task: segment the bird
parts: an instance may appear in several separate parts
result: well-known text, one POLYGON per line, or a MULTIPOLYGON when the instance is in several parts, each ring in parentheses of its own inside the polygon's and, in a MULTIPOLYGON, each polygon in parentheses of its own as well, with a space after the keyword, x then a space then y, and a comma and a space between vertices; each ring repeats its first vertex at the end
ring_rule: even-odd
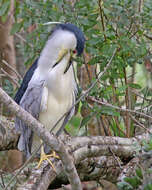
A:
MULTIPOLYGON (((74 73, 73 61, 73 57, 80 56, 83 52, 85 44, 85 39, 84 34, 80 28, 73 24, 69 23, 60 23, 55 26, 52 31, 39 57, 28 70, 24 77, 21 85, 16 94, 14 99, 16 102, 18 104, 44 125, 45 129, 49 131, 53 134, 58 136, 63 130, 66 124, 70 119, 73 115, 75 110, 74 105, 76 100, 77 92, 77 85, 74 73), (54 126, 61 117, 63 117, 58 123, 55 128, 54 126)), ((51 150, 49 146, 40 139, 23 121, 16 117, 15 124, 15 128, 20 134, 18 142, 18 150, 24 153, 25 158, 28 159, 31 155, 35 148, 39 146, 43 142, 40 153, 40 161, 38 165, 39 167, 44 160, 48 160, 48 157, 52 155, 57 158, 59 157, 54 153, 49 155, 51 150)))

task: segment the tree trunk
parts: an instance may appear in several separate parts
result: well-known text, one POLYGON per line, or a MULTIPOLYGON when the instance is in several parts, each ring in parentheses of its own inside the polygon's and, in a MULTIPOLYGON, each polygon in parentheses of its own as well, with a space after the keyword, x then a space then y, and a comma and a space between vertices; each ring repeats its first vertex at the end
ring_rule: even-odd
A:
MULTIPOLYGON (((8 13, 8 16, 5 23, 4 24, 1 18, 0 19, 0 49, 1 57, 0 55, 1 68, 2 68, 10 75, 16 80, 17 78, 16 74, 10 67, 6 66, 2 60, 6 61, 12 68, 16 69, 16 60, 15 51, 14 42, 14 38, 10 33, 13 23, 13 18, 14 2, 15 1, 11 0, 10 9, 8 13)), ((16 84, 12 81, 15 86, 16 84)))
MULTIPOLYGON (((17 76, 15 71, 14 73, 14 69, 16 72, 16 59, 14 43, 14 39, 13 35, 10 35, 11 30, 13 23, 14 4, 14 0, 11 0, 10 3, 10 10, 8 11, 8 15, 6 20, 7 21, 3 22, 1 16, 0 19, 0 75, 1 73, 0 81, 0 85, 2 88, 4 84, 5 86, 4 80, 7 79, 9 79, 15 89, 17 82, 17 76)), ((9 170, 13 170, 19 167, 21 164, 22 157, 20 152, 12 150, 4 152, 5 155, 3 156, 5 157, 7 156, 6 162, 4 165, 5 169, 11 171, 9 170)), ((0 105, 0 112, 5 114, 10 112, 6 112, 6 108, 1 104, 0 105)))

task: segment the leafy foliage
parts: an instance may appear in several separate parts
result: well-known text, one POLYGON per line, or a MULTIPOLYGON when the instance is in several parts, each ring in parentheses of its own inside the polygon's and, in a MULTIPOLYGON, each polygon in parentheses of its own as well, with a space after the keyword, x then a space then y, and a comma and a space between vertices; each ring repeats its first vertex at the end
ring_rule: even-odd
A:
POLYGON ((8 13, 10 6, 10 0, 0 0, 0 15, 2 22, 5 22, 7 18, 8 13))
MULTIPOLYGON (((16 9, 15 14, 16 22, 12 29, 12 34, 21 31, 21 34, 26 34, 26 43, 21 43, 19 47, 23 54, 26 65, 30 64, 39 56, 47 38, 51 31, 53 25, 45 26, 42 24, 51 21, 70 22, 79 26, 83 31, 86 37, 86 44, 85 51, 90 57, 87 64, 94 67, 98 64, 97 72, 102 72, 111 56, 115 48, 117 48, 117 53, 113 61, 113 65, 101 79, 100 84, 91 90, 90 95, 103 100, 108 103, 112 104, 116 106, 134 110, 142 111, 142 108, 146 106, 146 112, 149 113, 149 101, 144 100, 152 97, 146 91, 146 94, 140 83, 135 80, 136 65, 143 63, 145 56, 149 55, 151 46, 150 47, 151 40, 144 36, 150 33, 151 24, 148 18, 152 13, 152 4, 151 0, 145 0, 142 5, 136 0, 132 1, 128 0, 108 0, 104 1, 98 0, 88 1, 90 0, 74 1, 76 2, 62 0, 44 1, 25 0, 22 3, 16 2, 16 9), (140 96, 137 95, 136 91, 142 95, 140 96)), ((105 121, 110 127, 112 135, 129 136, 133 136, 136 129, 134 123, 127 112, 125 114, 121 114, 115 109, 105 106, 94 105, 91 111, 88 104, 86 101, 85 104, 86 108, 90 110, 91 114, 99 118, 101 115, 105 115, 105 121)), ((89 114, 82 121, 81 125, 88 124, 91 118, 89 114)), ((85 60, 78 58, 79 65, 81 66, 85 60)), ((92 77, 92 81, 96 80, 92 77)))
POLYGON ((152 188, 152 179, 151 181, 152 171, 151 162, 149 158, 151 158, 152 152, 152 138, 151 136, 149 143, 144 142, 144 145, 142 154, 140 153, 139 157, 142 158, 142 163, 141 167, 136 169, 135 175, 134 176, 126 177, 122 180, 124 181, 118 183, 118 186, 120 190, 135 190, 133 189, 142 190, 151 190, 152 188), (149 162, 150 167, 148 166, 147 168, 146 164, 143 164, 144 163, 144 159, 146 163, 149 162))

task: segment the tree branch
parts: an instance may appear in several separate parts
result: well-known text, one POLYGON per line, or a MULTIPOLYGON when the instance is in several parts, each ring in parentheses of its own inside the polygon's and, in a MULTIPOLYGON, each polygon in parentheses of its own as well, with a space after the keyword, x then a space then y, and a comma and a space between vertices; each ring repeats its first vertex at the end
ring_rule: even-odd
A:
MULTIPOLYGON (((133 138, 126 138, 107 136, 94 136, 74 137, 69 137, 69 135, 67 140, 67 136, 63 138, 65 144, 66 150, 68 147, 68 152, 69 150, 70 154, 74 154, 75 163, 78 163, 87 157, 100 156, 106 155, 107 156, 111 155, 111 151, 115 153, 117 156, 121 156, 125 158, 132 157, 137 147, 134 146, 134 144, 139 147, 142 140, 149 140, 149 132, 152 133, 152 129, 149 129, 148 133, 145 133, 139 136, 137 136, 133 138), (110 152, 108 148, 112 149, 111 150, 110 152)), ((8 128, 9 122, 8 123, 6 127, 6 123, 3 122, 3 125, 0 125, 0 151, 12 149, 16 149, 16 143, 18 139, 18 135, 15 130, 14 127, 14 123, 10 123, 12 124, 11 128, 8 128), (1 131, 6 130, 5 134, 1 131)), ((54 142, 56 146, 56 142, 54 141, 54 142)))
MULTIPOLYGON (((111 156, 107 157, 105 156, 101 156, 103 157, 99 157, 87 158, 77 164, 76 165, 78 172, 82 181, 90 181, 95 180, 97 181, 101 179, 106 179, 112 182, 116 182, 121 170, 114 158, 111 156)), ((62 166, 60 161, 55 161, 54 163, 56 167, 58 172, 57 171, 57 175, 53 170, 47 163, 43 164, 43 168, 41 168, 37 170, 36 169, 28 170, 28 173, 32 173, 31 174, 27 180, 21 184, 18 183, 16 187, 20 189, 21 190, 25 190, 29 189, 31 190, 38 189, 36 190, 47 189, 54 189, 59 187, 63 184, 68 184, 68 180, 65 174, 62 166)), ((27 173, 27 169, 26 167, 25 172, 23 170, 21 177, 23 182, 23 173, 27 173)), ((24 174, 25 178, 28 176, 24 174)), ((21 181, 19 177, 18 175, 19 182, 20 181, 21 181)))
MULTIPOLYGON (((138 112, 138 111, 125 108, 120 108, 122 107, 115 106, 106 102, 104 102, 100 99, 97 99, 93 97, 89 96, 90 97, 86 97, 93 102, 95 102, 101 105, 104 105, 115 109, 119 111, 132 113, 138 115, 139 115, 144 118, 146 118, 152 120, 152 116, 150 115, 148 115, 142 112, 138 112)), ((148 132, 148 129, 147 130, 148 132)))
MULTIPOLYGON (((121 162, 118 164, 119 157, 116 161, 115 157, 110 157, 114 154, 126 160, 134 157, 138 151, 142 148, 142 140, 149 140, 149 133, 145 133, 141 135, 134 138, 107 137, 97 136, 91 137, 72 137, 72 138, 68 136, 62 137, 62 141, 66 142, 65 146, 68 151, 73 156, 74 162, 77 168, 80 175, 81 180, 92 180, 100 176, 104 177, 106 179, 112 182, 115 181, 122 170, 124 168, 121 162), (107 159, 107 164, 109 159, 114 161, 110 161, 115 163, 113 166, 105 165, 107 159), (113 174, 111 178, 110 177, 111 172, 113 174), (86 170, 82 170, 82 164, 84 169, 86 170), (106 173, 105 171, 111 171, 106 173)), ((28 172, 28 178, 25 182, 17 185, 23 190, 24 189, 47 189, 51 183, 51 187, 54 187, 55 184, 67 183, 67 179, 62 166, 61 161, 54 160, 54 165, 56 169, 56 174, 52 169, 47 163, 44 163, 40 169, 37 169, 29 167, 30 172, 28 172)), ((27 166, 25 170, 27 174, 27 166)), ((21 175, 23 179, 23 171, 21 175)), ((152 132, 152 129, 149 131, 152 132)), ((14 147, 9 147, 12 148, 14 147)))

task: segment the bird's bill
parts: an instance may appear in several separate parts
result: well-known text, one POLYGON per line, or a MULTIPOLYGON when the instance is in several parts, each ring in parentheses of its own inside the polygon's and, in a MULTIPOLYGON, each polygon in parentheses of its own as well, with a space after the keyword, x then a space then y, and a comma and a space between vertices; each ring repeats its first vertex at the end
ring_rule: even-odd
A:
POLYGON ((68 52, 68 50, 63 48, 62 50, 61 48, 61 52, 60 50, 59 55, 56 62, 53 66, 53 69, 57 64, 58 66, 58 64, 68 52))
POLYGON ((70 54, 70 58, 67 65, 65 70, 64 73, 65 74, 69 69, 72 63, 73 52, 71 50, 70 54))
POLYGON ((64 74, 68 71, 72 63, 71 59, 69 59, 68 63, 64 72, 64 74))
POLYGON ((59 63, 68 52, 68 50, 63 48, 64 49, 60 49, 62 50, 59 52, 58 60, 57 58, 57 63, 59 63))
MULTIPOLYGON (((60 64, 60 62, 68 52, 68 50, 63 48, 62 50, 61 48, 61 52, 60 50, 59 55, 57 61, 53 66, 54 68, 59 62, 60 64)), ((70 57, 67 64, 66 68, 64 72, 64 74, 67 72, 70 67, 72 62, 71 59, 73 55, 72 50, 70 53, 70 57)))

